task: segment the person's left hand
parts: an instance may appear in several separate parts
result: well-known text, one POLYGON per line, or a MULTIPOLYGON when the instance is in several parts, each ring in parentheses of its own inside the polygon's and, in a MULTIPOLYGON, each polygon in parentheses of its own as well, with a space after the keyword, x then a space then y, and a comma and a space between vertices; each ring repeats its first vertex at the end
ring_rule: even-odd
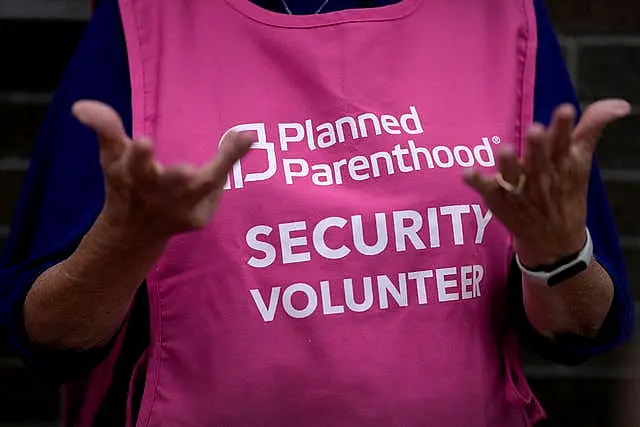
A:
POLYGON ((519 159, 513 147, 503 147, 498 154, 499 174, 488 176, 471 169, 465 172, 465 181, 482 196, 488 207, 514 236, 516 250, 522 263, 529 267, 553 264, 562 258, 581 251, 586 239, 586 218, 588 186, 594 151, 605 127, 612 122, 629 114, 631 105, 621 100, 604 100, 592 104, 584 113, 579 123, 574 127, 576 112, 572 105, 562 105, 555 112, 549 129, 539 124, 531 125, 526 136, 526 148, 523 158, 519 159))

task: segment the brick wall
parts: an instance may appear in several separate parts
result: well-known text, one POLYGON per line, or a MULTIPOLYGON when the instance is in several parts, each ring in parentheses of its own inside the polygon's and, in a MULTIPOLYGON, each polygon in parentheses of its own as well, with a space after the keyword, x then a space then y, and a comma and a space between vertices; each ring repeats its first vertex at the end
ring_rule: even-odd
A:
MULTIPOLYGON (((53 17, 49 13, 49 19, 27 19, 23 16, 16 19, 17 14, 5 15, 6 10, 0 7, 0 56, 2 63, 0 70, 0 130, 2 137, 0 144, 0 244, 6 235, 14 206, 28 166, 28 159, 54 89, 71 56, 85 25, 83 21, 69 21, 61 20, 64 16, 53 17)), ((32 374, 27 372, 2 341, 0 336, 0 427, 22 425, 43 426, 58 419, 59 400, 56 388, 42 383, 32 374)), ((15 4, 26 0, 15 0, 15 4)), ((57 11, 51 7, 50 13, 57 11)))
MULTIPOLYGON (((623 97, 633 104, 634 115, 609 128, 599 147, 598 156, 608 194, 616 220, 636 297, 640 294, 640 222, 638 218, 640 206, 640 4, 637 0, 547 0, 550 14, 560 35, 568 66, 582 104, 604 97, 623 97)), ((640 399, 640 340, 636 336, 629 345, 580 367, 571 369, 549 365, 532 357, 528 358, 528 372, 532 385, 549 412, 550 419, 542 425, 547 427, 590 426, 629 427, 640 425, 638 406, 640 399)))
MULTIPOLYGON (((550 13, 559 30, 568 65, 582 102, 587 102, 604 96, 621 96, 634 103, 634 115, 608 130, 598 152, 604 178, 619 230, 632 282, 636 288, 640 285, 640 222, 635 219, 640 210, 640 66, 640 3, 636 0, 549 0, 550 13)), ((86 9, 77 7, 83 0, 47 0, 47 15, 42 8, 12 15, 14 19, 7 19, 0 7, 0 53, 4 66, 0 68, 0 129, 3 135, 0 152, 0 241, 8 230, 9 221, 28 162, 28 158, 54 88, 84 27, 82 20, 64 21, 64 17, 80 18, 86 9), (55 2, 67 4, 64 8, 50 7, 55 2), (38 21, 28 17, 40 15, 38 21), (54 19, 42 19, 44 14, 54 19)), ((640 425, 640 367, 636 365, 640 355, 640 341, 637 337, 627 346, 578 368, 556 367, 530 356, 526 358, 527 372, 534 388, 551 416, 544 427, 629 427, 640 425)), ((22 367, 6 346, 0 342, 0 427, 25 423, 44 423, 54 421, 58 413, 58 397, 55 389, 40 383, 22 367)))

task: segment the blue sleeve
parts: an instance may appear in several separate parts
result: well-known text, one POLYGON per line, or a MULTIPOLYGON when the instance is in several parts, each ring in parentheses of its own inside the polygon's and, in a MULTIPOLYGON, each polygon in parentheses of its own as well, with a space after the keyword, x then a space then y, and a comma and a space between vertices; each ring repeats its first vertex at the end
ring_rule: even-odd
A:
MULTIPOLYGON (((594 242, 594 255, 610 276, 614 284, 614 300, 601 332, 594 340, 572 336, 560 337, 557 343, 552 343, 538 334, 529 323, 522 303, 521 275, 517 267, 512 268, 510 279, 514 297, 511 302, 511 309, 521 336, 532 349, 548 359, 559 363, 572 364, 579 363, 591 356, 601 354, 623 343, 631 336, 635 321, 634 308, 624 262, 611 210, 605 192, 596 160, 594 159, 588 190, 587 224, 594 242)), ((542 0, 535 0, 538 28, 537 76, 535 86, 535 121, 548 125, 554 109, 561 103, 573 103, 579 110, 579 105, 553 28, 542 0)))
POLYGON ((104 0, 100 5, 84 34, 56 92, 32 155, 29 171, 14 216, 9 237, 0 260, 0 324, 24 362, 55 381, 64 381, 90 370, 108 351, 108 347, 81 353, 52 352, 36 347, 26 337, 22 310, 25 297, 35 279, 47 269, 65 259, 73 252, 82 238, 93 224, 103 205, 104 189, 96 136, 72 117, 71 108, 74 102, 81 99, 96 99, 112 105, 122 116, 127 128, 131 129, 131 99, 126 47, 117 2, 113 0, 104 0))

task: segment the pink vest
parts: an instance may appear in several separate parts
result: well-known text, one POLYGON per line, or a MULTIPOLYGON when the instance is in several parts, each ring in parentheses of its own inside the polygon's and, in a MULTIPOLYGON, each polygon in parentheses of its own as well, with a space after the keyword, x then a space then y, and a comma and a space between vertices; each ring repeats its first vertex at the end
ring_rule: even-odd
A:
POLYGON ((279 15, 262 9, 245 0, 120 0, 131 67, 135 136, 152 136, 160 162, 203 164, 213 156, 224 133, 233 127, 254 132, 256 141, 250 154, 233 168, 216 218, 205 230, 176 237, 148 277, 152 325, 145 391, 137 427, 166 427, 513 427, 530 426, 544 415, 521 373, 516 344, 507 319, 506 276, 512 253, 510 237, 475 194, 460 180, 464 167, 477 167, 489 173, 495 166, 495 150, 502 144, 522 145, 524 127, 532 121, 536 31, 532 0, 404 1, 391 6, 308 16, 279 15))

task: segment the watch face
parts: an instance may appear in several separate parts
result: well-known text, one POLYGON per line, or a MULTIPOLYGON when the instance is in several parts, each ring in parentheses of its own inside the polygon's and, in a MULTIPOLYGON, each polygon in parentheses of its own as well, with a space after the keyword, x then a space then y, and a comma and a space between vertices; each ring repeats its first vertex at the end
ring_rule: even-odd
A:
POLYGON ((573 277, 586 270, 589 264, 583 261, 579 261, 556 274, 555 274, 550 277, 547 283, 550 286, 554 286, 563 282, 573 277))

